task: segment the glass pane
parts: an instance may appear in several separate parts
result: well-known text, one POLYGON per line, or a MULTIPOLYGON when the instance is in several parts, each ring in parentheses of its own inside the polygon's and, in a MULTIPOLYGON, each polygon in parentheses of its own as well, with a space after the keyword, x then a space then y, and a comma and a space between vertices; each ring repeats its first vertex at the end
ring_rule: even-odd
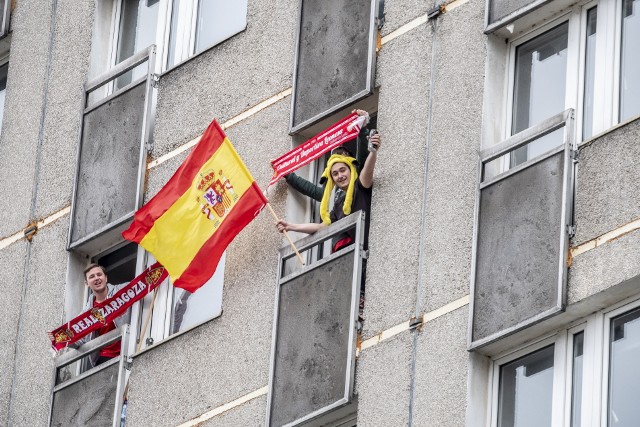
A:
POLYGON ((584 332, 579 333, 574 335, 573 346, 573 367, 572 390, 572 404, 571 427, 577 427, 581 426, 581 413, 583 373, 583 356, 584 336, 584 332))
POLYGON ((498 422, 498 427, 538 427, 551 426, 552 414, 552 406, 554 346, 552 345, 502 366, 500 371, 498 422))
MULTIPOLYGON (((157 1, 141 0, 122 0, 122 5, 120 14, 121 18, 120 23, 116 63, 119 63, 151 45, 155 42, 159 3, 157 1)), ((125 74, 117 79, 116 86, 120 88, 141 77, 146 73, 147 65, 143 64, 134 69, 133 71, 125 74)))
MULTIPOLYGON (((563 111, 565 107, 565 97, 568 35, 568 23, 565 23, 519 46, 516 51, 512 135, 539 123, 545 119, 563 111)), ((523 162, 558 145, 562 142, 562 137, 557 134, 551 134, 513 152, 511 161, 513 166, 523 162)))
POLYGON ((1 129, 3 119, 6 90, 7 80, 8 69, 9 63, 0 66, 0 127, 1 129))
POLYGON ((181 331, 215 317, 221 314, 222 308, 222 297, 226 252, 221 259, 215 273, 209 281, 194 293, 191 293, 179 288, 173 287, 173 305, 172 309, 170 334, 174 334, 181 331))
POLYGON ((583 116, 583 132, 582 139, 585 140, 589 138, 593 135, 593 111, 595 72, 596 27, 597 25, 597 7, 593 7, 587 11, 586 33, 585 70, 584 102, 583 107, 584 111, 583 116))
POLYGON ((640 366, 638 362, 640 358, 640 307, 630 312, 612 319, 610 333, 609 392, 608 425, 618 427, 637 427, 640 419, 640 405, 638 405, 638 389, 640 382, 640 366))
MULTIPOLYGON (((177 30, 179 21, 185 19, 185 10, 186 2, 181 0, 173 0, 172 4, 171 19, 169 41, 168 52, 167 67, 171 67, 181 60, 181 54, 175 51, 178 49, 178 34, 177 30)), ((184 24, 181 28, 184 28, 184 24)))
POLYGON ((224 0, 200 0, 198 3, 198 12, 196 30, 196 34, 195 53, 199 53, 243 30, 246 26, 247 4, 247 0, 236 0, 232 1, 224 0))
POLYGON ((624 121, 640 114, 640 50, 637 45, 640 43, 640 0, 623 0, 622 23, 621 58, 620 87, 620 121, 624 121))

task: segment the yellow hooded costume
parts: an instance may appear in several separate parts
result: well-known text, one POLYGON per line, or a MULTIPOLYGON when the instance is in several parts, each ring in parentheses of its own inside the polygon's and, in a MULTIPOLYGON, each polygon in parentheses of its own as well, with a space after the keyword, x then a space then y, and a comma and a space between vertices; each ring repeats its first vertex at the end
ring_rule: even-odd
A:
POLYGON ((358 162, 355 158, 348 156, 333 154, 329 159, 320 181, 322 183, 326 182, 323 195, 320 206, 320 212, 323 223, 327 225, 331 224, 329 209, 329 203, 331 196, 331 194, 335 184, 331 176, 331 169, 334 164, 339 163, 345 163, 350 169, 351 173, 350 180, 345 196, 345 200, 343 206, 343 211, 345 215, 349 215, 351 212, 351 207, 353 200, 355 188, 355 183, 358 175, 356 167, 358 162))

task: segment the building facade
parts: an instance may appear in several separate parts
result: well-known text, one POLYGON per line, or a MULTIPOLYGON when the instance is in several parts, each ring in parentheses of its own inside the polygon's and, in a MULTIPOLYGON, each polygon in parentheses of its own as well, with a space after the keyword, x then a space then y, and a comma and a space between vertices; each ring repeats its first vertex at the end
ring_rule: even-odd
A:
MULTIPOLYGON (((213 118, 221 124, 258 184, 265 188, 273 172, 268 163, 359 107, 370 112, 384 140, 376 164, 367 259, 365 319, 356 337, 353 320, 338 326, 355 337, 353 377, 345 377, 347 401, 306 423, 331 426, 638 426, 640 414, 636 401, 640 374, 640 150, 640 52, 640 0, 540 1, 458 0, 436 4, 403 0, 371 1, 249 0, 229 2, 202 0, 21 0, 1 2, 7 32, 0 41, 0 193, 4 219, 0 224, 0 369, 0 425, 113 425, 119 417, 125 387, 127 426, 235 426, 282 425, 272 416, 285 410, 271 404, 274 371, 271 355, 280 312, 276 292, 284 271, 280 249, 287 243, 265 210, 234 239, 213 278, 193 296, 165 284, 134 307, 124 358, 91 385, 78 362, 58 371, 61 356, 52 357, 46 333, 79 313, 87 296, 81 270, 93 260, 106 266, 112 283, 130 280, 153 261, 143 250, 121 238, 135 210, 166 184, 213 118), (71 399, 62 397, 65 380, 76 385, 71 399), (106 383, 117 392, 99 393, 106 383)), ((317 205, 289 189, 283 179, 268 194, 275 213, 297 222, 313 220, 317 205)), ((299 173, 315 181, 318 167, 313 164, 299 173)), ((300 420, 314 410, 292 403, 300 420)))

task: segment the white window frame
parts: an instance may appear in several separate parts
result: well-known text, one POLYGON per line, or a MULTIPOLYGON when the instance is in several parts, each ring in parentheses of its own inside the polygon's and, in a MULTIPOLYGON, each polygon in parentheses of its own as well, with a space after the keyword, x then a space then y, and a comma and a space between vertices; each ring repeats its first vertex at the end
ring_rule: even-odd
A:
MULTIPOLYGON (((514 83, 515 73, 515 54, 517 47, 543 33, 567 21, 569 22, 565 103, 564 109, 571 108, 576 109, 576 135, 579 141, 583 140, 583 123, 585 87, 586 23, 586 11, 592 7, 597 6, 597 18, 594 81, 594 101, 592 138, 620 124, 619 120, 621 49, 621 24, 622 4, 621 0, 585 0, 546 23, 514 38, 509 40, 506 58, 505 98, 504 102, 505 114, 502 121, 501 132, 503 140, 511 136, 513 116, 514 83)), ((505 171, 508 166, 508 159, 503 159, 500 169, 505 171)))
MULTIPOLYGON (((180 42, 176 43, 176 59, 174 64, 168 66, 168 58, 173 4, 173 0, 158 0, 158 19, 155 38, 158 58, 163 60, 157 61, 155 72, 159 74, 175 67, 199 54, 195 52, 196 46, 196 34, 199 3, 204 0, 184 0, 180 2, 182 11, 176 29, 180 42)), ((114 0, 111 14, 111 25, 109 39, 108 67, 116 66, 117 60, 117 51, 122 5, 123 0, 114 0)), ((237 33, 236 32, 223 40, 210 46, 211 47, 223 42, 237 33)))
POLYGON ((575 334, 584 331, 581 417, 581 427, 594 427, 607 426, 608 419, 610 330, 611 319, 640 307, 640 296, 636 296, 587 317, 551 335, 545 336, 534 342, 493 358, 489 371, 490 427, 497 427, 500 377, 500 370, 503 365, 552 344, 554 345, 554 369, 552 409, 552 427, 571 426, 573 374, 573 341, 575 334))

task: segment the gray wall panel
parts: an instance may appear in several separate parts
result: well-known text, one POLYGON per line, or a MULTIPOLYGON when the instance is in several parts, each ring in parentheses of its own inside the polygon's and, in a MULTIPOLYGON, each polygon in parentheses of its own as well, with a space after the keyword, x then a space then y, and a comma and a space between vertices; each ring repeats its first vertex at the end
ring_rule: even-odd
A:
POLYGON ((16 3, 11 25, 13 30, 2 131, 0 139, 0 194, 2 194, 4 206, 11 207, 3 211, 3 219, 0 223, 0 236, 5 237, 21 230, 29 221, 31 202, 34 189, 34 174, 42 113, 43 97, 50 37, 49 32, 51 17, 51 1, 24 0, 16 3))
POLYGON ((266 396, 261 396, 237 407, 231 409, 200 424, 201 427, 227 427, 250 426, 263 426, 266 418, 266 396))
POLYGON ((19 342, 16 348, 15 381, 12 398, 11 410, 8 425, 15 427, 45 426, 48 420, 50 396, 52 384, 53 362, 50 351, 50 344, 46 336, 46 331, 50 331, 61 324, 64 318, 63 307, 67 260, 65 246, 68 224, 63 218, 40 230, 31 243, 27 282, 22 307, 22 319, 19 342))
POLYGON ((466 350, 466 329, 468 313, 468 308, 464 307, 427 323, 422 329, 418 338, 416 362, 416 370, 414 396, 413 426, 420 427, 443 426, 464 426, 466 409, 468 404, 467 387, 467 380, 469 360, 469 354, 466 350))
POLYGON ((357 421, 359 426, 401 426, 408 425, 409 413, 411 370, 411 363, 413 336, 411 332, 404 332, 399 335, 370 348, 364 349, 359 355, 356 367, 356 389, 358 396, 358 417, 357 421))
POLYGON ((56 427, 78 427, 91 426, 98 427, 102 426, 107 427, 112 426, 113 420, 119 369, 119 364, 117 363, 85 379, 54 393, 51 426, 56 427))
POLYGON ((562 202, 564 151, 483 189, 479 208, 477 256, 473 321, 473 341, 480 340, 500 331, 520 323, 558 305, 558 279, 562 202))
POLYGON ((271 403, 271 425, 278 426, 287 424, 335 403, 345 397, 345 386, 352 380, 346 372, 350 356, 355 357, 355 345, 349 355, 352 291, 354 254, 350 253, 280 285, 271 403))
POLYGON ((430 25, 426 24, 416 28, 402 37, 385 44, 380 52, 378 63, 378 83, 380 87, 378 118, 378 127, 383 141, 377 159, 372 199, 365 311, 363 339, 405 321, 413 315, 415 309, 420 235, 419 230, 422 219, 422 201, 426 135, 428 121, 427 112, 430 64, 430 25))
POLYGON ((486 48, 482 34, 483 26, 484 4, 483 0, 473 0, 438 17, 435 45, 435 81, 433 89, 432 131, 429 143, 426 212, 424 243, 425 260, 420 282, 424 287, 423 298, 420 302, 425 311, 432 311, 469 293, 470 277, 478 154, 480 146, 486 48))
POLYGON ((14 364, 18 327, 24 281, 25 258, 27 253, 27 240, 22 240, 0 250, 0 292, 1 296, 0 301, 0 340, 3 344, 0 348, 0 389, 0 425, 7 425, 8 421, 12 382, 14 378, 14 364))
POLYGON ((137 190, 137 182, 146 87, 145 82, 141 84, 85 115, 80 156, 77 190, 73 215, 72 243, 79 240, 115 221, 134 210, 137 190))
POLYGON ((573 246, 597 237, 640 217, 640 169, 637 164, 640 154, 640 120, 636 120, 596 139, 582 146, 579 151, 579 161, 577 177, 576 212, 576 235, 572 242, 573 246))
POLYGON ((47 94, 47 106, 44 124, 44 134, 37 204, 35 214, 37 218, 43 218, 70 205, 82 119, 83 91, 88 66, 94 5, 94 1, 58 0, 52 59, 47 94))
MULTIPOLYGON (((605 296, 607 290, 629 280, 640 276, 640 253, 637 249, 640 245, 640 231, 628 234, 606 244, 574 257, 572 266, 569 270, 568 291, 568 304, 573 304, 592 296, 605 296)), ((638 289, 637 285, 630 290, 622 290, 621 294, 617 295, 612 292, 612 296, 608 303, 612 303, 627 297, 632 293, 637 293, 638 289)))
POLYGON ((357 95, 361 96, 371 91, 371 75, 367 72, 373 46, 370 40, 375 40, 371 34, 371 5, 373 0, 300 0, 301 11, 297 58, 292 110, 292 128, 296 128, 320 115, 324 116, 341 104, 357 95))

